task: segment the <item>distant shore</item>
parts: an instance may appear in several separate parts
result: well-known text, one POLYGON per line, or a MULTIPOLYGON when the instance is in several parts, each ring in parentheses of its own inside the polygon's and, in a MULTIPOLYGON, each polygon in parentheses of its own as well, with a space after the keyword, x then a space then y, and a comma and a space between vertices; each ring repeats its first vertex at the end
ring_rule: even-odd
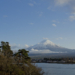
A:
MULTIPOLYGON (((73 63, 56 63, 52 62, 55 64, 75 64, 75 62, 73 63)), ((44 62, 31 62, 34 63, 46 63, 44 62)), ((50 64, 49 62, 48 64, 50 64)))

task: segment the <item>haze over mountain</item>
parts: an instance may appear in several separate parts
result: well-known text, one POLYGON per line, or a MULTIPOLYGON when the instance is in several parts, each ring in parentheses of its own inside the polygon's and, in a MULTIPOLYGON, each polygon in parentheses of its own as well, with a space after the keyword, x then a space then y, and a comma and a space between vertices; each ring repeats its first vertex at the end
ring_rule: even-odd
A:
POLYGON ((55 44, 49 40, 43 40, 43 41, 35 45, 29 47, 26 49, 30 51, 30 53, 70 53, 75 52, 75 49, 71 49, 65 48, 55 44))
MULTIPOLYGON (((60 46, 55 44, 49 40, 43 40, 43 41, 39 43, 32 46, 25 45, 24 47, 19 46, 15 45, 11 46, 12 50, 14 50, 14 54, 16 49, 18 50, 19 49, 23 49, 23 48, 29 51, 29 56, 32 57, 75 57, 75 49, 71 49, 63 47, 60 46)), ((17 51, 16 50, 16 52, 17 52, 17 51)))

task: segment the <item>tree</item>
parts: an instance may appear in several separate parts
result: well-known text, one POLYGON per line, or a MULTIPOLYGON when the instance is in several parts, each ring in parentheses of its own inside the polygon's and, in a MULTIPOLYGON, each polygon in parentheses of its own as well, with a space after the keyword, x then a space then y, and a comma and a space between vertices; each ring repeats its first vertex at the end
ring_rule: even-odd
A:
POLYGON ((19 49, 17 53, 16 52, 15 56, 19 57, 19 61, 22 63, 28 63, 26 62, 30 61, 30 56, 29 58, 28 53, 29 51, 24 50, 26 49, 19 49))
POLYGON ((38 66, 33 65, 29 62, 27 62, 31 59, 30 58, 28 55, 28 53, 29 51, 24 50, 26 49, 19 49, 17 53, 15 55, 17 58, 16 59, 17 61, 16 61, 15 60, 15 59, 10 56, 13 54, 12 50, 11 50, 8 42, 3 42, 2 40, 1 45, 1 49, 2 47, 1 52, 2 53, 4 53, 4 55, 0 55, 0 75, 43 75, 44 71, 43 73, 42 69, 37 67, 38 66), (22 65, 18 64, 19 65, 16 64, 17 62, 18 60, 17 59, 19 58, 21 60, 22 59, 21 63, 22 61, 22 65), (14 64, 14 60, 15 62, 15 63, 14 64))
POLYGON ((2 51, 1 52, 5 54, 3 55, 9 57, 12 56, 13 52, 10 48, 9 43, 10 42, 6 42, 2 41, 1 44, 2 51))
POLYGON ((1 55, 0 58, 0 75, 43 75, 44 71, 43 73, 42 69, 37 67, 38 66, 33 65, 30 63, 21 65, 19 64, 20 65, 14 64, 13 63, 13 62, 11 58, 7 58, 6 56, 1 55))

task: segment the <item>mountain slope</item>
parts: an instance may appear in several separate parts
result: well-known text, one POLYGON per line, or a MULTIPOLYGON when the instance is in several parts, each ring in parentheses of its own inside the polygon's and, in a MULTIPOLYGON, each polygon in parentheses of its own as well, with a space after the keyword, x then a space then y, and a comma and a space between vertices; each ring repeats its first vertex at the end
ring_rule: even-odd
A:
POLYGON ((75 50, 62 47, 55 44, 49 40, 45 40, 33 46, 31 46, 28 48, 26 49, 30 51, 30 53, 68 53, 75 52, 75 50))

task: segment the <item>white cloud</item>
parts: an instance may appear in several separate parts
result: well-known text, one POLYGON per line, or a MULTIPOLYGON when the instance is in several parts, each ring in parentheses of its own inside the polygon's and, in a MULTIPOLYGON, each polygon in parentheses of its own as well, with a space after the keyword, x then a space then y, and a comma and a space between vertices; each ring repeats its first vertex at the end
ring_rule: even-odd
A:
POLYGON ((75 15, 73 15, 69 17, 70 19, 70 21, 74 21, 75 19, 75 15))
POLYGON ((71 13, 75 13, 75 0, 54 0, 56 6, 66 6, 66 4, 69 9, 70 11, 71 9, 71 13))
POLYGON ((32 53, 59 53, 57 52, 51 51, 47 49, 42 51, 43 50, 40 50, 32 48, 29 52, 32 53))
POLYGON ((55 52, 48 50, 47 49, 42 51, 42 50, 33 49, 32 47, 32 51, 31 49, 30 53, 57 53, 59 52, 55 52))
POLYGON ((33 49, 32 47, 31 51, 39 51, 37 49, 33 49))
POLYGON ((30 6, 34 6, 34 4, 30 3, 29 4, 30 6))
POLYGON ((56 24, 51 24, 55 27, 56 27, 56 24))
POLYGON ((29 47, 26 43, 24 47, 27 48, 29 47))
MULTIPOLYGON (((74 21, 75 19, 75 0, 53 0, 54 2, 54 6, 57 7, 57 6, 61 7, 65 6, 63 7, 67 7, 67 10, 69 10, 69 13, 72 15, 69 16, 70 20, 70 21, 74 21)), ((51 9, 49 6, 47 9, 51 9)))
POLYGON ((12 50, 14 50, 25 49, 29 47, 27 44, 23 45, 17 44, 19 45, 15 44, 10 44, 12 50))
POLYGON ((58 5, 62 6, 63 5, 69 4, 70 1, 74 1, 72 0, 55 0, 55 4, 58 5))
POLYGON ((10 45, 12 50, 17 50, 21 48, 21 47, 20 43, 19 45, 13 44, 11 45, 10 45))

